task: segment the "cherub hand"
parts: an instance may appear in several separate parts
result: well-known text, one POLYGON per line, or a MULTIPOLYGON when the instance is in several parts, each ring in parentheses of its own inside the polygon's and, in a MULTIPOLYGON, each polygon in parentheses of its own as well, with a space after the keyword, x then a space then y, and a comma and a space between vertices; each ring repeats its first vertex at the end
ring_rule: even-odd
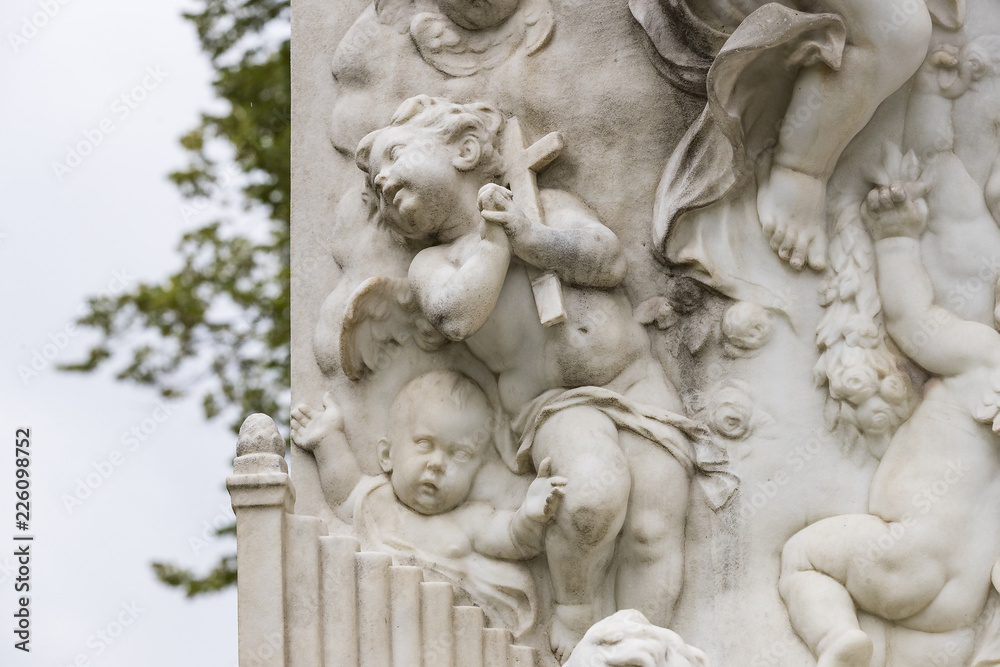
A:
POLYGON ((525 517, 534 521, 545 524, 550 522, 553 518, 565 493, 566 478, 557 476, 551 476, 551 458, 546 458, 539 467, 537 477, 530 485, 522 507, 525 517))
POLYGON ((918 181, 909 183, 895 182, 888 186, 878 186, 872 189, 861 206, 861 217, 876 241, 892 237, 902 237, 919 238, 923 232, 928 218, 928 207, 924 198, 929 188, 924 184, 918 181))
POLYGON ((511 240, 516 238, 530 228, 531 223, 524 214, 513 201, 512 193, 509 189, 490 183, 482 187, 479 192, 478 203, 482 216, 487 223, 500 226, 511 240))
POLYGON ((316 411, 302 403, 291 411, 291 438, 294 443, 304 450, 311 451, 328 436, 337 433, 343 435, 344 422, 342 413, 333 396, 330 392, 326 392, 323 398, 323 412, 317 415, 316 411))

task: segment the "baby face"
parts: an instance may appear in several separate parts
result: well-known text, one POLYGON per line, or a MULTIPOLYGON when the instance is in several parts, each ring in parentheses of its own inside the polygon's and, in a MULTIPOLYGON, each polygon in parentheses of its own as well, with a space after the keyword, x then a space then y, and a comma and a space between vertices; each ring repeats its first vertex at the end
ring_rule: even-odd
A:
POLYGON ((456 194, 461 186, 462 174, 454 165, 459 150, 457 146, 449 144, 435 131, 418 127, 398 126, 387 128, 379 133, 372 146, 369 169, 383 219, 405 238, 420 241, 431 239, 452 216, 456 202, 456 194))
POLYGON ((382 467, 389 473, 393 489, 399 500, 412 509, 424 515, 440 514, 456 508, 466 500, 477 475, 485 460, 486 451, 491 441, 488 428, 490 415, 480 407, 473 405, 461 410, 451 401, 422 397, 418 404, 408 399, 407 404, 393 419, 386 451, 382 451, 382 467))

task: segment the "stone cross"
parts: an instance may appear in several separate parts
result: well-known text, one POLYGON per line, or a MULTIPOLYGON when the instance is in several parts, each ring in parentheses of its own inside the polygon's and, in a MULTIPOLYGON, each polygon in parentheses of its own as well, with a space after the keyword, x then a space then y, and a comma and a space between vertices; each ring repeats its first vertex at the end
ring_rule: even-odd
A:
MULTIPOLYGON (((544 211, 540 201, 536 178, 538 173, 557 158, 564 146, 563 137, 557 132, 550 133, 529 146, 517 118, 510 118, 502 137, 502 152, 505 168, 504 176, 515 203, 532 223, 544 224, 544 211)), ((552 271, 546 271, 528 264, 527 268, 540 321, 546 328, 562 322, 567 318, 562 297, 560 278, 552 271)))

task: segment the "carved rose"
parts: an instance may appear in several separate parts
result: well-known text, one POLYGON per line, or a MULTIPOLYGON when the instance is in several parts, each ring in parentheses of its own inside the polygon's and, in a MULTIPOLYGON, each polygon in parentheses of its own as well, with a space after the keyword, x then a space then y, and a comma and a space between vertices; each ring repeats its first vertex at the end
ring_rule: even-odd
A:
POLYGON ((644 325, 654 325, 660 330, 666 330, 675 325, 679 321, 679 317, 669 302, 666 297, 655 297, 644 302, 637 307, 635 311, 635 316, 638 322, 644 325))
POLYGON ((670 293, 670 302, 673 308, 680 314, 685 315, 692 313, 699 308, 703 304, 705 297, 705 292, 694 279, 683 278, 675 281, 671 286, 670 293))
POLYGON ((896 424, 896 416, 891 406, 879 396, 873 396, 860 405, 856 414, 858 425, 861 431, 867 435, 880 435, 888 433, 896 424))
POLYGON ((835 368, 829 375, 830 393, 833 398, 841 400, 847 400, 855 405, 859 405, 874 395, 879 390, 879 380, 877 372, 867 365, 858 364, 835 368))
POLYGON ((719 390, 712 398, 709 409, 709 424, 719 434, 729 439, 738 440, 746 438, 750 434, 755 407, 752 398, 739 388, 734 386, 728 386, 719 390))
POLYGON ((771 314, 763 308, 750 302, 740 302, 727 309, 722 324, 722 331, 728 351, 739 353, 754 351, 764 346, 771 337, 772 329, 771 314))
POLYGON ((884 378, 881 383, 879 391, 879 395, 887 402, 893 405, 902 405, 906 400, 908 392, 908 388, 906 382, 900 377, 896 375, 891 375, 884 378))

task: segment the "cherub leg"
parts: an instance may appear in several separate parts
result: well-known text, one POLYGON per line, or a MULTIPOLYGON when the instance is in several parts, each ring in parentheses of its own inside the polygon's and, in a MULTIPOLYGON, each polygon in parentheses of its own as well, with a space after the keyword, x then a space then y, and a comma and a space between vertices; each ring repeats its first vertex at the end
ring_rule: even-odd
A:
POLYGON ((944 585, 945 577, 941 567, 923 555, 913 530, 901 524, 890 524, 873 515, 846 515, 822 520, 800 531, 786 543, 782 555, 779 588, 795 630, 817 657, 819 667, 869 667, 873 649, 871 639, 859 628, 857 607, 891 621, 908 618, 933 602, 944 585))
POLYGON ((618 609, 638 609, 655 625, 669 627, 676 601, 682 589, 686 524, 689 496, 689 475, 682 465, 660 445, 632 433, 622 432, 619 437, 632 472, 632 489, 627 517, 619 545, 620 562, 616 585, 616 601, 618 609))
POLYGON ((931 32, 930 17, 922 1, 914 0, 912 12, 899 12, 895 3, 884 0, 827 0, 815 4, 817 9, 841 14, 847 24, 848 38, 840 69, 836 71, 821 63, 805 66, 800 72, 781 128, 769 178, 761 184, 758 194, 758 211, 762 227, 773 248, 796 269, 807 265, 815 269, 824 269, 826 241, 824 214, 827 182, 847 144, 868 123, 879 104, 904 83, 917 71, 926 54, 931 32))
POLYGON ((545 544, 556 606, 550 633, 550 641, 557 658, 564 661, 589 627, 604 615, 607 601, 602 599, 607 574, 625 517, 630 488, 628 465, 618 443, 617 429, 611 420, 593 408, 575 407, 552 416, 538 429, 532 455, 537 467, 544 458, 551 458, 552 474, 568 478, 564 497, 554 521, 549 527, 545 544))

